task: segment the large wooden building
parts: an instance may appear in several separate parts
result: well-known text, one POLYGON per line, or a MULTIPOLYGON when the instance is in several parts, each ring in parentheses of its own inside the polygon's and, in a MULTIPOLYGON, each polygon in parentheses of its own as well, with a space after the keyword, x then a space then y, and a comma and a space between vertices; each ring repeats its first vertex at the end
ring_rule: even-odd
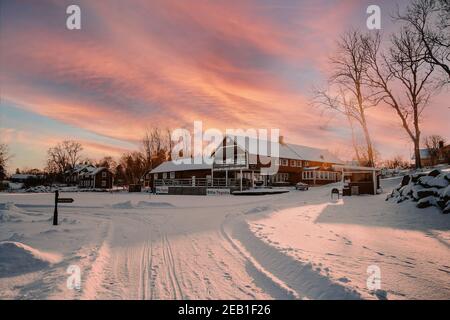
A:
POLYGON ((198 160, 196 164, 194 159, 187 159, 191 164, 187 163, 177 164, 173 161, 166 162, 148 172, 144 176, 144 184, 148 187, 155 187, 173 185, 205 186, 214 187, 247 188, 257 186, 274 186, 293 185, 298 182, 305 182, 312 185, 317 185, 335 182, 341 180, 341 172, 333 169, 333 165, 344 163, 342 161, 325 149, 316 148, 286 143, 281 140, 276 143, 245 137, 227 136, 212 154, 213 162, 208 164, 198 160))

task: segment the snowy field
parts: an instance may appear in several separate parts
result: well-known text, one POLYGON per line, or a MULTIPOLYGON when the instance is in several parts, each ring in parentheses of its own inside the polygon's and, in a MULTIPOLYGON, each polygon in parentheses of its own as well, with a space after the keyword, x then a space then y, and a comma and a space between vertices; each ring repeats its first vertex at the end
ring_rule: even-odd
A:
POLYGON ((257 196, 179 196, 118 193, 62 193, 60 197, 71 197, 76 200, 71 204, 60 204, 60 226, 51 226, 54 196, 48 193, 10 194, 0 192, 0 299, 361 299, 450 299, 450 218, 435 208, 418 209, 410 201, 399 204, 385 201, 386 195, 401 179, 383 180, 384 195, 349 197, 338 200, 330 200, 330 186, 312 188, 308 191, 292 191, 284 194, 257 196), (81 270, 81 289, 67 289, 68 269, 73 264, 81 270), (381 289, 375 291, 366 287, 369 266, 380 268, 381 289))

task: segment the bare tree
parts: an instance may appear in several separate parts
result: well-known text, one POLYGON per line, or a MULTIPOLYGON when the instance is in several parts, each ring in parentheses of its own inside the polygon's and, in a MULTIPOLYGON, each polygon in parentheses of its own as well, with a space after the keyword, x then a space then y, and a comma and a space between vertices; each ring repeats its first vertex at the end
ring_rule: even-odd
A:
POLYGON ((47 157, 47 171, 54 174, 61 174, 66 170, 68 169, 68 159, 67 155, 64 150, 60 144, 59 144, 54 147, 49 148, 47 152, 48 156, 47 157))
POLYGON ((110 170, 114 173, 115 169, 116 169, 117 165, 116 161, 110 156, 106 156, 96 162, 96 166, 99 167, 104 167, 110 170))
POLYGON ((366 152, 368 156, 366 165, 373 166, 374 162, 373 147, 367 123, 366 110, 374 105, 370 97, 370 91, 364 87, 364 77, 367 67, 367 62, 365 58, 365 37, 359 31, 349 31, 343 35, 337 45, 338 47, 337 53, 331 59, 331 63, 333 67, 333 72, 329 79, 329 88, 326 90, 315 90, 313 104, 323 106, 331 110, 336 111, 344 115, 349 122, 352 133, 352 142, 358 161, 360 160, 359 151, 357 147, 357 141, 355 133, 354 123, 356 122, 362 128, 366 148, 366 152))
POLYGON ((53 147, 49 148, 47 152, 48 156, 47 161, 47 170, 52 173, 61 174, 66 170, 74 168, 76 164, 80 161, 81 157, 82 145, 78 142, 70 140, 66 140, 53 147))
POLYGON ((408 161, 404 160, 404 159, 401 155, 397 155, 392 158, 393 159, 388 159, 384 161, 384 166, 389 169, 408 168, 409 166, 409 165, 408 161))
POLYGON ((439 158, 444 156, 441 152, 441 146, 445 145, 445 140, 442 136, 438 135, 431 135, 429 136, 428 136, 423 139, 423 143, 425 146, 428 152, 430 158, 431 164, 432 165, 436 165, 439 159, 439 158))
POLYGON ((418 40, 421 41, 424 47, 423 57, 427 62, 436 66, 440 67, 446 76, 445 83, 450 84, 450 0, 415 0, 407 7, 404 13, 398 11, 395 17, 398 20, 406 22, 411 28, 411 31, 414 32, 418 40))
POLYGON ((143 154, 139 152, 135 151, 135 152, 126 153, 122 155, 120 161, 119 161, 121 173, 119 171, 119 175, 124 177, 125 183, 130 184, 137 184, 146 171, 145 158, 143 154))
POLYGON ((73 169, 78 162, 79 164, 79 162, 81 158, 81 152, 83 149, 82 145, 79 142, 71 140, 67 140, 62 142, 62 147, 65 152, 66 151, 68 164, 71 169, 73 169))
POLYGON ((421 168, 420 147, 420 126, 424 110, 427 106, 434 88, 431 76, 434 70, 434 65, 426 62, 423 58, 426 51, 425 46, 408 27, 403 27, 399 33, 392 36, 389 50, 386 54, 381 51, 381 37, 378 33, 375 37, 365 38, 366 56, 368 67, 366 74, 367 80, 374 92, 373 96, 376 102, 382 101, 387 105, 394 109, 401 121, 402 126, 414 145, 415 164, 417 168, 421 168))
POLYGON ((6 171, 7 163, 8 161, 11 157, 9 153, 9 149, 7 145, 2 143, 0 143, 0 181, 4 179, 6 175, 6 171))
POLYGON ((170 154, 170 151, 172 147, 172 143, 170 137, 170 130, 163 131, 158 128, 154 128, 147 131, 144 136, 142 140, 143 153, 145 160, 145 165, 148 170, 157 166, 168 159, 170 154))

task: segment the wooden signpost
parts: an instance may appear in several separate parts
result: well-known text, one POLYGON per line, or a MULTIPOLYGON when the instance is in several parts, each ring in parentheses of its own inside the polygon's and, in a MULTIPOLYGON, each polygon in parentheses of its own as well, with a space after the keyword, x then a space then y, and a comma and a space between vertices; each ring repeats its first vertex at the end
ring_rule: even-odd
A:
POLYGON ((75 200, 72 198, 59 198, 59 192, 57 189, 55 192, 55 204, 53 220, 53 225, 58 225, 58 203, 71 203, 75 200))

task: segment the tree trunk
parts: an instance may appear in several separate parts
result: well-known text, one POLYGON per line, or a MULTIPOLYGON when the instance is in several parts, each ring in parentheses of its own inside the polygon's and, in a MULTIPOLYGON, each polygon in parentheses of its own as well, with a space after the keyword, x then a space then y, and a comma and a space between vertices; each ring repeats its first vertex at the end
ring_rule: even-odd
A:
POLYGON ((352 139, 352 143, 355 153, 356 158, 359 164, 361 164, 361 158, 359 152, 358 145, 355 134, 353 122, 350 116, 348 115, 347 114, 347 118, 350 126, 352 139))
POLYGON ((415 160, 415 164, 416 168, 422 168, 420 152, 419 139, 417 138, 412 142, 414 142, 414 146, 415 160))
POLYGON ((366 121, 364 109, 361 108, 361 124, 363 128, 365 138, 366 142, 368 159, 369 163, 367 165, 370 167, 374 167, 374 159, 372 143, 366 121))
POLYGON ((364 122, 363 128, 366 142, 367 147, 368 159, 369 161, 368 166, 370 167, 374 167, 374 160, 373 149, 371 139, 368 130, 367 126, 364 122))

